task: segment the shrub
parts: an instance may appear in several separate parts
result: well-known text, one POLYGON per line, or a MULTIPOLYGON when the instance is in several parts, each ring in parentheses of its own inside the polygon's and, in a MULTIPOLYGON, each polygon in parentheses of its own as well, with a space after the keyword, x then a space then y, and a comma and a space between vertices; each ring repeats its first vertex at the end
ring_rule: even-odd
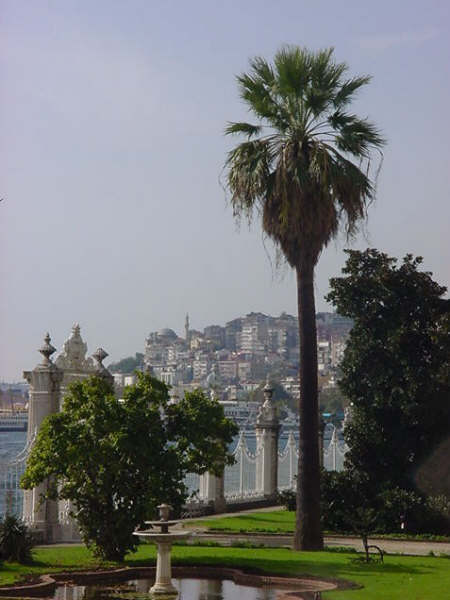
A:
POLYGON ((424 524, 424 531, 446 535, 450 535, 450 498, 444 495, 440 495, 438 496, 430 496, 425 499, 425 515, 426 521, 424 524))
POLYGON ((427 521, 425 504, 422 498, 412 491, 403 489, 396 487, 382 492, 376 497, 377 511, 377 515, 376 530, 383 533, 388 532, 399 532, 418 533, 424 530, 423 527, 427 521))
POLYGON ((322 472, 321 489, 321 504, 323 525, 324 529, 339 532, 355 531, 354 524, 355 517, 360 509, 372 510, 374 516, 370 524, 370 533, 407 533, 418 534, 425 533, 443 535, 450 534, 450 501, 446 496, 424 497, 411 490, 406 490, 398 487, 378 490, 373 489, 369 481, 356 472, 346 470, 341 472, 322 472))
POLYGON ((296 492, 292 490, 285 490, 277 493, 277 504, 284 506, 288 511, 296 511, 296 492))
POLYGON ((4 519, 0 524, 0 556, 1 560, 14 561, 21 563, 26 563, 31 561, 31 551, 34 544, 31 533, 24 523, 16 517, 11 515, 6 515, 4 519))
POLYGON ((349 532, 352 528, 350 524, 352 517, 360 507, 366 507, 370 506, 369 500, 370 496, 367 489, 367 481, 364 479, 348 471, 337 472, 323 470, 321 480, 321 503, 322 523, 325 530, 340 532, 349 532))

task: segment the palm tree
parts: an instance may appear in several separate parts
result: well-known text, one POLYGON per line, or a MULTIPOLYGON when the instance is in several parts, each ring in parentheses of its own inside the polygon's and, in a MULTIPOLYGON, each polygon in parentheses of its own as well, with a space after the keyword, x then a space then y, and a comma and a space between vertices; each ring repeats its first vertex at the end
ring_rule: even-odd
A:
POLYGON ((358 90, 371 80, 368 76, 347 78, 348 65, 333 61, 333 48, 312 52, 306 49, 288 46, 278 51, 272 65, 260 56, 250 60, 250 71, 237 77, 241 97, 257 119, 257 123, 231 122, 226 128, 226 134, 244 134, 247 139, 230 151, 226 162, 227 180, 234 216, 251 218, 256 214, 261 214, 263 231, 270 237, 289 265, 296 271, 300 346, 300 431, 295 548, 313 550, 324 546, 320 522, 320 473, 318 431, 317 351, 314 288, 314 269, 322 250, 343 225, 349 237, 356 233, 359 222, 365 218, 367 205, 374 195, 374 184, 371 178, 371 152, 382 148, 384 141, 376 127, 368 121, 348 112, 348 107, 358 90))

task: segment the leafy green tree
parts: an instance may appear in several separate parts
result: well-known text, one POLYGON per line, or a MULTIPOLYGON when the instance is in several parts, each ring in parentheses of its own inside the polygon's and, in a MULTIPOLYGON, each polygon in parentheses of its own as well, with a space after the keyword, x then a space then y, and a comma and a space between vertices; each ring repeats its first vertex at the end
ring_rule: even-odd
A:
POLYGON ((224 416, 222 406, 208 398, 199 390, 188 393, 177 403, 169 403, 168 386, 148 375, 138 374, 137 384, 125 388, 122 401, 115 397, 111 384, 101 378, 95 377, 71 384, 61 412, 45 419, 30 454, 21 484, 25 489, 31 489, 46 479, 50 482, 47 497, 51 499, 66 499, 73 502, 73 515, 77 521, 84 541, 99 556, 108 560, 122 560, 126 552, 135 550, 137 539, 132 534, 136 527, 155 512, 156 506, 163 501, 179 508, 188 495, 183 480, 187 472, 203 473, 208 470, 219 474, 232 459, 228 452, 228 446, 236 432, 236 426, 224 416))
POLYGON ((341 366, 342 375, 339 384, 345 395, 352 403, 352 417, 344 435, 350 448, 346 456, 347 467, 366 475, 372 483, 375 490, 398 488, 414 489, 414 475, 428 455, 448 436, 448 425, 450 421, 449 385, 450 381, 448 362, 450 354, 450 301, 443 298, 446 289, 433 280, 430 273, 418 270, 423 259, 407 255, 399 267, 396 259, 374 249, 368 249, 364 252, 347 250, 348 258, 341 277, 332 279, 328 298, 342 315, 350 316, 354 321, 341 366))
MULTIPOLYGON (((296 404, 294 399, 290 393, 285 390, 281 383, 272 380, 270 383, 273 391, 272 400, 279 409, 280 409, 286 406, 292 410, 296 410, 296 404)), ((249 400, 261 403, 264 403, 264 388, 267 383, 263 382, 254 390, 249 395, 249 400)))
POLYGON ((314 288, 314 270, 323 249, 336 236, 341 224, 349 235, 356 233, 358 222, 366 216, 366 204, 374 195, 374 188, 368 172, 372 150, 380 148, 384 142, 376 128, 366 119, 362 119, 348 111, 355 94, 371 80, 366 76, 347 78, 347 64, 334 62, 332 48, 315 52, 295 47, 286 47, 276 53, 273 64, 258 56, 250 61, 250 71, 237 77, 241 97, 258 123, 234 122, 227 126, 226 133, 246 136, 247 140, 238 144, 229 154, 226 164, 228 185, 235 216, 251 219, 253 215, 261 215, 263 231, 271 238, 281 255, 296 272, 300 343, 300 436, 297 517, 294 544, 297 549, 319 549, 324 545, 320 523, 320 479, 316 328, 314 288))
POLYGON ((319 395, 319 399, 321 410, 334 413, 343 411, 348 404, 347 400, 339 387, 335 386, 336 387, 321 388, 319 395))
POLYGON ((134 357, 130 356, 122 359, 115 363, 110 364, 108 367, 111 372, 126 373, 132 373, 137 369, 143 366, 144 355, 141 353, 136 353, 134 357))

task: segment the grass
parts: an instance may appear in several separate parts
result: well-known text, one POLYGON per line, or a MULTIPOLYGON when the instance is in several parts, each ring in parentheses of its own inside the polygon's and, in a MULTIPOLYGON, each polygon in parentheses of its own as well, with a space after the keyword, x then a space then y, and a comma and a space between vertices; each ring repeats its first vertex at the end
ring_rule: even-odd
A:
POLYGON ((295 524, 295 513, 291 511, 276 511, 272 512, 259 512, 251 513, 230 517, 217 518, 195 521, 189 524, 189 526, 196 527, 204 527, 211 531, 238 533, 249 532, 274 533, 293 533, 295 524))
MULTIPOLYGON (((387 556, 384 564, 376 563, 367 564, 356 562, 354 553, 332 552, 297 552, 286 549, 185 546, 174 546, 173 551, 173 564, 186 565, 192 564, 217 565, 260 570, 268 573, 294 576, 303 575, 312 575, 320 577, 346 579, 364 587, 360 589, 350 589, 323 593, 323 599, 332 600, 434 600, 445 596, 445 590, 450 589, 450 562, 447 558, 425 557, 387 556)), ((0 584, 10 583, 28 576, 64 570, 78 570, 112 565, 101 565, 95 560, 87 549, 81 546, 37 548, 33 554, 34 561, 32 565, 3 564, 0 569, 0 584)), ((125 564, 131 566, 152 564, 155 560, 155 546, 144 544, 139 547, 137 553, 128 557, 125 564)))
MULTIPOLYGON (((295 512, 284 510, 279 511, 248 513, 236 516, 201 520, 196 520, 189 524, 189 527, 202 527, 206 528, 211 532, 242 533, 265 533, 270 534, 293 533, 295 526, 295 512)), ((427 541, 450 541, 449 536, 444 536, 428 534, 415 535, 409 534, 396 533, 394 534, 374 534, 371 538, 375 537, 383 539, 393 539, 427 541)))

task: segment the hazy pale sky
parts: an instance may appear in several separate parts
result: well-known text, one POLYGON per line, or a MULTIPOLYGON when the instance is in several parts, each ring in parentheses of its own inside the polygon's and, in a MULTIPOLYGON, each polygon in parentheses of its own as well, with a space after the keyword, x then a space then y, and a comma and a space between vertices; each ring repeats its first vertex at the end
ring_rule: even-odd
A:
MULTIPOLYGON (((234 76, 247 69, 249 56, 260 55, 270 58, 285 43, 317 49, 334 45, 336 60, 349 62, 351 74, 372 74, 373 80, 359 97, 354 110, 376 122, 388 140, 375 203, 370 210, 366 234, 353 247, 373 246, 399 258, 408 252, 425 256, 425 266, 441 284, 449 284, 450 163, 449 0, 380 0, 376 2, 317 0, 176 1, 166 0, 0 0, 1 138, 0 182, 1 320, 0 380, 19 380, 23 369, 33 368, 40 358, 36 351, 47 330, 59 351, 74 322, 79 322, 91 353, 100 345, 109 352, 111 361, 142 350, 147 332, 169 326, 181 333, 187 310, 194 328, 225 321, 253 310, 278 315, 281 311, 296 312, 295 284, 291 271, 274 271, 258 225, 237 231, 219 179, 230 141, 222 135, 226 121, 248 118, 239 97, 234 76)), ((324 251, 316 272, 317 309, 324 310, 329 277, 339 274, 344 261, 342 240, 324 251)))

